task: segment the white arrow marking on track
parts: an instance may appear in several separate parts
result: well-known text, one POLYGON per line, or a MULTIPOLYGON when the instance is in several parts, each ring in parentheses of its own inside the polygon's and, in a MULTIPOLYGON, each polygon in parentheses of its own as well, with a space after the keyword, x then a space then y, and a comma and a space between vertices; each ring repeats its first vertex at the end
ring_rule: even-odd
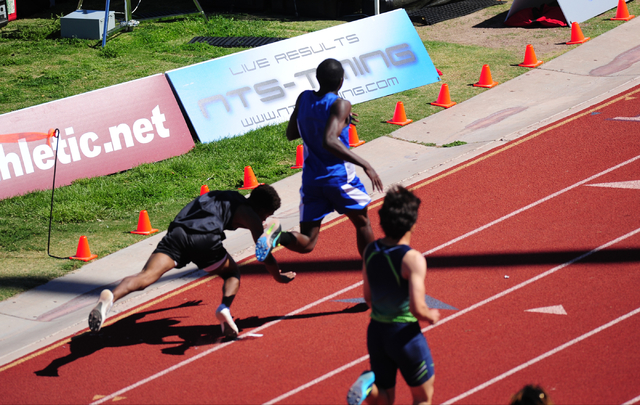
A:
POLYGON ((611 120, 620 121, 627 121, 640 122, 640 116, 637 116, 633 117, 616 117, 611 120))
POLYGON ((565 310, 562 305, 556 305, 554 306, 544 307, 526 310, 524 311, 526 312, 547 313, 545 314, 567 315, 567 313, 565 310))
POLYGON ((608 183, 588 184, 585 186, 598 187, 614 188, 631 189, 640 189, 640 180, 637 180, 633 181, 614 182, 608 183))

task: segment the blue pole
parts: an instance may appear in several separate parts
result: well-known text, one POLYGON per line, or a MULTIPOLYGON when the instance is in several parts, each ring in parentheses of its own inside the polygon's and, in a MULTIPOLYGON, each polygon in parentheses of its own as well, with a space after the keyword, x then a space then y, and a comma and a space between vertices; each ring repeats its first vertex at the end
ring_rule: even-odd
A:
POLYGON ((102 43, 102 48, 104 48, 106 44, 106 41, 108 29, 109 16, 110 0, 106 0, 105 13, 104 25, 102 43))

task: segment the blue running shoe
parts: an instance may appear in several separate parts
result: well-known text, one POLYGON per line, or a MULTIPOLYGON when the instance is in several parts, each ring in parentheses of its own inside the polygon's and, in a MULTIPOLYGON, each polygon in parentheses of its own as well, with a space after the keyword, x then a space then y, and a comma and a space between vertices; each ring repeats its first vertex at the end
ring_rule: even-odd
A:
POLYGON ((351 387, 347 395, 347 403, 350 405, 360 405, 370 393, 373 385, 375 381, 375 374, 371 371, 364 371, 356 381, 351 387))
POLYGON ((271 251, 272 249, 276 247, 281 233, 281 226, 278 220, 272 218, 267 224, 267 226, 264 232, 256 242, 256 249, 255 253, 258 261, 264 261, 271 251))

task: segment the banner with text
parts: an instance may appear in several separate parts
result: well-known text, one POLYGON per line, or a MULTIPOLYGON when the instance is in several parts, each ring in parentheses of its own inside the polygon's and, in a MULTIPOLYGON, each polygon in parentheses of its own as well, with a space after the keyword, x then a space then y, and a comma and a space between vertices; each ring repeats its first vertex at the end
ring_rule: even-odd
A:
POLYGON ((289 119, 298 96, 303 90, 319 88, 315 75, 316 68, 324 59, 331 58, 341 61, 345 69, 345 82, 338 95, 354 104, 370 100, 439 81, 439 76, 423 44, 406 12, 401 9, 329 28, 198 64, 167 72, 168 77, 200 140, 206 142, 243 134, 264 125, 280 123, 289 119))
POLYGON ((53 183, 54 157, 57 146, 56 186, 71 184, 73 180, 111 174, 134 167, 142 163, 154 162, 185 153, 194 147, 194 142, 175 97, 165 76, 160 74, 5 114, 0 116, 0 199, 23 194, 33 191, 51 189, 53 183), (60 132, 59 138, 50 137, 48 133, 50 128, 58 128, 60 132))

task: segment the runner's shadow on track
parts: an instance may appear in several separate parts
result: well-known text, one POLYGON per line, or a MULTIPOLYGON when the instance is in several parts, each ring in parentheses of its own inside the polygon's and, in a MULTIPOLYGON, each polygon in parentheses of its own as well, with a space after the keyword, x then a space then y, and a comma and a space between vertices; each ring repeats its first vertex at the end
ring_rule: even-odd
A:
POLYGON ((308 319, 323 316, 345 314, 349 314, 365 312, 369 309, 368 305, 365 303, 359 303, 355 305, 339 311, 320 312, 316 313, 291 315, 289 316, 273 316, 261 318, 256 316, 249 317, 242 319, 236 319, 236 324, 240 330, 260 327, 270 322, 281 320, 285 320, 308 319))
POLYGON ((132 314, 110 325, 104 327, 97 333, 88 332, 72 337, 69 346, 70 353, 66 356, 55 359, 45 368, 34 372, 37 376, 55 377, 59 376, 58 371, 61 367, 82 358, 93 354, 104 348, 133 346, 141 344, 154 345, 172 345, 171 347, 163 348, 162 352, 168 354, 183 354, 189 347, 210 344, 223 337, 221 330, 219 325, 176 326, 181 322, 175 318, 166 318, 140 322, 145 316, 174 309, 199 306, 202 301, 189 301, 181 305, 132 314), (177 337, 181 340, 173 341, 165 341, 169 337, 177 337))
MULTIPOLYGON (((352 271, 357 272, 362 272, 362 262, 360 259, 356 260, 324 260, 315 257, 311 261, 278 261, 282 272, 286 272, 293 271, 300 274, 318 272, 322 273, 352 271)), ((262 263, 251 263, 242 265, 240 269, 242 275, 255 274, 263 274, 268 275, 267 271, 262 263)))
MULTIPOLYGON (((226 341, 219 325, 206 325, 178 326, 181 322, 175 318, 166 318, 140 322, 145 316, 174 309, 199 306, 202 301, 192 301, 176 306, 132 314, 110 325, 104 327, 97 333, 88 332, 72 337, 69 346, 70 353, 65 356, 55 359, 43 369, 34 372, 37 376, 48 377, 58 377, 60 368, 82 358, 92 355, 102 349, 113 347, 123 347, 143 344, 152 345, 170 345, 161 349, 162 353, 170 355, 184 355, 187 350, 192 347, 210 345, 226 341), (173 336, 173 340, 164 340, 173 336)), ((275 320, 302 319, 322 316, 363 312, 368 309, 367 304, 359 304, 340 311, 336 311, 288 316, 276 316, 263 318, 253 317, 235 321, 239 329, 254 328, 275 320)))

